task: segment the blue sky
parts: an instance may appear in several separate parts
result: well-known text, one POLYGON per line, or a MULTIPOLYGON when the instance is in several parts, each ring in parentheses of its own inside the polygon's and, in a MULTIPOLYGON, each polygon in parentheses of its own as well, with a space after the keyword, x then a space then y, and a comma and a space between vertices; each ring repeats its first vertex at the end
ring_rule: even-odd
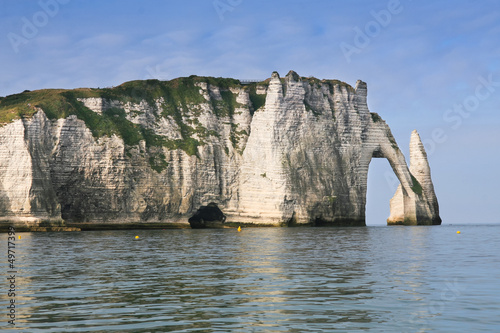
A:
MULTIPOLYGON (((427 148, 443 223, 500 223, 500 178, 497 174, 500 160, 500 6, 496 0, 419 1, 255 0, 202 0, 138 1, 50 0, 30 1, 0 0, 0 97, 30 89, 114 86, 129 80, 154 78, 166 80, 191 74, 265 80, 275 69, 284 76, 291 68, 303 76, 338 79, 354 85, 358 78, 368 83, 368 105, 372 112, 377 112, 387 121, 406 157, 411 131, 417 128, 427 148)), ((395 188, 388 163, 384 160, 374 160, 370 166, 367 213, 367 224, 384 224, 389 212, 389 200, 395 188)))

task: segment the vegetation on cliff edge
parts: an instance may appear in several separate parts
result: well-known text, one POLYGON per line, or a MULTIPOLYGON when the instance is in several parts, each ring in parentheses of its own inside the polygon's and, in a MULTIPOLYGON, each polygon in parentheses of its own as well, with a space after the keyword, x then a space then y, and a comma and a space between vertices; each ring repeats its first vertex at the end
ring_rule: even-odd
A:
MULTIPOLYGON (((148 147, 165 147, 169 149, 181 149, 191 155, 197 154, 197 147, 204 144, 203 140, 210 136, 219 136, 219 134, 208 130, 202 126, 198 119, 202 111, 201 104, 208 103, 217 117, 232 117, 238 108, 247 106, 237 102, 237 94, 232 92, 236 89, 241 89, 247 92, 251 103, 250 112, 255 112, 265 104, 266 94, 256 93, 259 87, 267 88, 270 80, 243 84, 237 79, 191 76, 166 81, 152 80, 140 80, 127 82, 113 88, 82 88, 70 90, 60 89, 46 89, 34 91, 28 91, 0 98, 0 126, 19 118, 30 118, 41 108, 49 119, 59 119, 74 115, 83 120, 95 138, 114 135, 122 137, 126 145, 134 146, 144 139, 148 147), (91 97, 133 104, 138 104, 144 101, 152 107, 160 107, 156 117, 170 117, 178 126, 182 139, 171 140, 155 134, 152 130, 144 128, 130 121, 124 109, 115 107, 108 108, 99 114, 87 108, 78 99, 91 97), (209 90, 210 97, 207 101, 201 89, 203 84, 218 88, 221 97, 216 96, 209 90)), ((327 83, 333 92, 333 85, 350 86, 338 80, 320 80, 313 78, 302 78, 312 84, 327 83)), ((231 126, 231 140, 234 147, 238 145, 240 138, 248 133, 238 130, 237 126, 231 126)), ((140 110, 131 112, 140 114, 140 110)))
POLYGON ((412 175, 411 176, 412 181, 412 185, 411 189, 417 194, 420 195, 422 195, 423 189, 421 185, 417 179, 412 175))
POLYGON ((48 89, 33 91, 28 91, 0 98, 0 126, 16 119, 32 117, 39 109, 43 110, 49 119, 59 119, 74 115, 83 120, 96 138, 115 134, 122 137, 126 145, 136 145, 141 140, 145 140, 147 146, 162 146, 172 149, 183 149, 186 153, 193 155, 197 153, 197 147, 203 143, 194 137, 203 139, 211 135, 218 136, 214 131, 209 131, 201 125, 197 118, 201 114, 200 104, 208 102, 200 92, 200 83, 218 87, 221 98, 212 98, 208 101, 211 105, 217 117, 231 117, 237 108, 244 106, 236 101, 236 96, 230 89, 242 86, 238 80, 221 78, 190 76, 169 81, 149 80, 131 81, 112 88, 83 88, 71 90, 57 89, 48 89), (152 130, 146 129, 128 120, 124 109, 114 107, 104 110, 102 114, 96 113, 86 107, 78 98, 104 98, 109 101, 119 101, 123 103, 139 104, 144 101, 151 106, 156 106, 159 102, 160 110, 156 117, 171 117, 179 127, 182 139, 170 140, 154 134, 152 130))

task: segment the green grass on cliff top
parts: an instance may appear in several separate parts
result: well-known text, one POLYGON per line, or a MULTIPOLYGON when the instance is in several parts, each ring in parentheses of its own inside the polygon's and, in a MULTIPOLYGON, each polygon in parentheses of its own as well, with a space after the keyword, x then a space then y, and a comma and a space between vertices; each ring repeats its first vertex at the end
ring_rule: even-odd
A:
POLYGON ((311 86, 315 86, 319 87, 324 84, 325 84, 329 87, 330 93, 334 93, 334 88, 337 84, 340 87, 344 87, 348 90, 352 92, 356 91, 355 90, 352 86, 345 82, 339 80, 331 79, 325 79, 321 80, 314 77, 301 77, 302 81, 308 81, 311 86))
MULTIPOLYGON (((19 118, 31 118, 40 107, 50 119, 59 119, 74 115, 83 120, 96 138, 115 134, 123 138, 125 144, 130 146, 137 145, 141 140, 145 140, 148 147, 155 146, 162 146, 171 149, 181 149, 190 155, 197 155, 197 147, 202 144, 199 139, 218 134, 203 127, 197 118, 201 111, 199 107, 200 103, 211 103, 215 115, 219 117, 232 117, 237 107, 244 107, 236 101, 236 95, 231 92, 231 88, 241 87, 239 80, 231 79, 192 76, 185 78, 180 78, 169 81, 149 80, 127 82, 117 87, 100 89, 84 88, 71 90, 57 89, 48 89, 33 91, 25 91, 21 93, 0 98, 0 126, 19 118), (94 97, 136 104, 144 101, 153 106, 160 98, 164 100, 156 117, 171 117, 178 125, 182 139, 170 140, 157 135, 151 131, 129 121, 124 109, 118 108, 112 108, 105 110, 102 114, 98 114, 87 108, 77 99, 94 97), (200 89, 195 83, 204 82, 219 88, 221 99, 211 98, 208 102, 200 93, 200 89), (194 139, 195 133, 198 139, 194 139)), ((250 95, 255 94, 255 84, 244 88, 249 90, 250 95)), ((262 100, 252 97, 256 104, 262 100)))
MULTIPOLYGON (((166 81, 152 80, 144 80, 130 81, 112 88, 80 88, 72 90, 58 89, 47 89, 32 91, 28 91, 0 98, 0 126, 13 120, 21 118, 29 118, 36 112, 36 108, 42 108, 50 119, 64 118, 72 114, 78 115, 77 108, 74 103, 75 98, 82 98, 97 97, 126 102, 138 103, 143 100, 147 101, 150 105, 154 105, 156 100, 163 97, 165 101, 164 115, 176 113, 179 107, 206 102, 195 83, 204 82, 219 87, 223 101, 219 101, 219 105, 214 105, 214 110, 218 116, 227 116, 234 112, 234 108, 240 106, 236 101, 236 96, 230 92, 230 88, 243 87, 248 90, 254 111, 264 105, 265 95, 256 95, 256 86, 261 85, 269 85, 269 80, 242 85, 239 80, 228 78, 222 78, 191 76, 166 81)), ((343 86, 353 90, 352 86, 344 82, 336 80, 320 80, 313 77, 301 77, 312 85, 328 84, 332 92, 335 85, 343 86)))
MULTIPOLYGON (((127 82, 113 88, 82 88, 70 90, 60 89, 47 89, 32 91, 28 91, 0 98, 0 126, 19 118, 31 118, 40 107, 50 119, 59 119, 74 115, 83 120, 96 138, 116 134, 123 138, 126 145, 136 145, 141 140, 145 140, 148 146, 162 146, 172 149, 182 149, 191 155, 196 154, 198 145, 204 143, 192 137, 196 133, 199 139, 218 133, 212 133, 201 126, 197 118, 200 111, 197 105, 210 102, 217 117, 232 117, 237 107, 245 107, 236 101, 236 95, 231 92, 231 88, 242 87, 248 91, 252 106, 250 111, 254 112, 265 104, 266 95, 256 94, 258 85, 269 85, 269 80, 242 85, 238 79, 191 76, 166 81, 152 80, 140 80, 127 82), (125 103, 130 102, 135 104, 144 101, 153 106, 159 98, 163 98, 159 117, 172 117, 180 128, 182 139, 176 140, 167 140, 140 126, 129 121, 123 109, 115 108, 108 109, 101 115, 92 111, 79 102, 77 98, 89 98, 91 97, 104 98, 110 100, 117 100, 125 103), (202 82, 219 87, 222 100, 211 98, 208 102, 200 93, 200 89, 196 84, 202 82)), ((352 87, 343 82, 335 80, 320 80, 313 78, 300 78, 304 81, 308 81, 311 85, 325 83, 329 85, 332 92, 335 84, 352 87)), ((234 145, 238 144, 236 138, 242 134, 234 127, 234 145)))
MULTIPOLYGON (((231 96, 224 98, 224 93, 230 92, 228 88, 241 86, 239 80, 219 78, 190 76, 186 78, 180 78, 169 81, 147 80, 130 81, 116 87, 99 89, 91 88, 81 88, 72 90, 56 89, 47 89, 32 91, 27 91, 5 97, 0 97, 0 124, 4 124, 16 119, 30 117, 36 112, 36 108, 42 108, 49 118, 54 119, 63 118, 69 115, 78 113, 74 103, 75 98, 97 97, 126 102, 138 103, 143 100, 147 101, 150 105, 154 105, 156 100, 162 97, 165 99, 165 104, 173 109, 183 104, 198 104, 206 101, 200 93, 195 83, 204 82, 218 86, 222 92, 224 101, 232 100, 231 96)), ((230 106, 225 105, 227 114, 231 111, 230 106)))

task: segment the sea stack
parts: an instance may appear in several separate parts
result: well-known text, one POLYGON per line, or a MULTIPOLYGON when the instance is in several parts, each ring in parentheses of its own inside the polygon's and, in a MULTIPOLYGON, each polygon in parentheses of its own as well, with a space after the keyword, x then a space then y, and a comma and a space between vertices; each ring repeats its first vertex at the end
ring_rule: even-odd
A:
POLYGON ((390 216, 387 220, 388 224, 425 225, 441 225, 441 220, 439 213, 439 208, 437 198, 434 191, 434 187, 431 178, 431 174, 426 152, 420 138, 419 133, 415 130, 411 133, 410 146, 410 174, 414 177, 413 184, 413 193, 410 195, 416 194, 415 199, 409 199, 408 191, 405 195, 400 184, 390 202, 390 216), (415 209, 419 209, 422 211, 405 211, 409 206, 404 204, 404 200, 413 200, 419 203, 415 205, 415 209))

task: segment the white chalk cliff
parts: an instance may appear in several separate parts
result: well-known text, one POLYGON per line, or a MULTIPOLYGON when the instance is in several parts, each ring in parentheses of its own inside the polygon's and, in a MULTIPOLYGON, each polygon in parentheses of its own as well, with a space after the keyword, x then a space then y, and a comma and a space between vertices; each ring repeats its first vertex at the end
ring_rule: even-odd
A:
MULTIPOLYGON (((33 224, 50 221, 64 221, 68 224, 91 223, 97 224, 158 223, 187 225, 187 220, 201 206, 214 202, 227 217, 225 221, 261 225, 364 225, 368 168, 372 158, 387 158, 401 184, 391 202, 390 224, 423 225, 440 224, 438 205, 424 148, 416 131, 412 133, 409 168, 387 125, 378 114, 369 112, 367 105, 367 86, 359 80, 354 88, 340 81, 302 78, 292 71, 282 80, 276 71, 269 80, 249 85, 209 78, 191 77, 164 82, 153 80, 137 83, 130 89, 131 84, 107 90, 80 90, 61 92, 61 104, 69 109, 57 115, 42 103, 29 114, 0 125, 0 221, 33 224), (108 133, 98 131, 99 121, 117 129, 108 133)), ((0 99, 0 115, 21 100, 29 100, 30 92, 0 99)))

